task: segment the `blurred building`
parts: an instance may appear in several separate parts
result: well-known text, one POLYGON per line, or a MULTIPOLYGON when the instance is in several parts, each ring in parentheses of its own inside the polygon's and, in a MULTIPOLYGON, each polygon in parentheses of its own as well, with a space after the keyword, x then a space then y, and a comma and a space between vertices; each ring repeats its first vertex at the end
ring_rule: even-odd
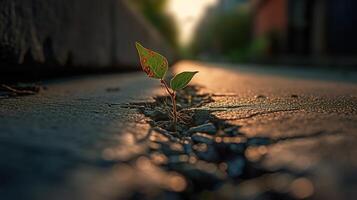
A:
POLYGON ((254 33, 255 37, 265 36, 269 38, 272 44, 275 53, 304 56, 352 56, 357 55, 357 11, 356 13, 357 4, 357 0, 251 0, 253 10, 254 24, 254 33))

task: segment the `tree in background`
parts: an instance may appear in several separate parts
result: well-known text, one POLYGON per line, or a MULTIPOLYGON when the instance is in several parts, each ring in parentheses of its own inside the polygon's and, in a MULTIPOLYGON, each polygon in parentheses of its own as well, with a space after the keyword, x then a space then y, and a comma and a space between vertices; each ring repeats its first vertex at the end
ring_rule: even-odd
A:
POLYGON ((252 41, 252 23, 250 14, 244 10, 238 10, 234 9, 229 11, 216 11, 206 12, 208 13, 199 26, 196 31, 196 33, 192 42, 192 50, 194 55, 200 56, 204 55, 217 58, 218 57, 225 58, 230 60, 235 59, 239 60, 246 56, 247 52, 248 52, 252 41))
POLYGON ((239 7, 228 10, 221 10, 223 9, 213 7, 206 15, 201 22, 197 29, 191 45, 191 50, 193 55, 201 59, 207 59, 231 61, 245 61, 262 56, 266 48, 266 41, 264 38, 254 39, 252 30, 253 26, 252 16, 248 9, 244 7, 239 7))
POLYGON ((175 20, 174 19, 170 14, 166 13, 165 9, 167 1, 165 0, 132 0, 128 1, 131 2, 147 19, 150 23, 158 29, 158 30, 166 39, 173 47, 177 49, 178 46, 177 41, 177 28, 175 24, 175 20))

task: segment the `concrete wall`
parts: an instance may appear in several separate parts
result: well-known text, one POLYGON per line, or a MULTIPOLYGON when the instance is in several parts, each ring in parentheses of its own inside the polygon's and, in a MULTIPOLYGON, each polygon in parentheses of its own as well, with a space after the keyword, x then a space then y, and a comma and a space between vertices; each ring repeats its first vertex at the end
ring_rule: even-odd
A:
POLYGON ((161 52, 172 60, 173 52, 159 34, 136 12, 129 6, 127 0, 7 0, 0 0, 0 69, 6 66, 15 66, 29 67, 33 64, 47 67, 76 66, 102 68, 115 66, 120 68, 137 67, 138 61, 134 45, 134 41, 141 41, 144 45, 161 52))

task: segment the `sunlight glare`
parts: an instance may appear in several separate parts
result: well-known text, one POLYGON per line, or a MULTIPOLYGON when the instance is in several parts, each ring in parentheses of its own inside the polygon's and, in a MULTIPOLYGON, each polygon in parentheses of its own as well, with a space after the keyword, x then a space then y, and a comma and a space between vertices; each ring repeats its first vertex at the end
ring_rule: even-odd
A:
POLYGON ((195 29, 201 19, 204 15, 208 8, 218 2, 218 0, 169 0, 167 9, 169 13, 173 14, 177 23, 179 32, 179 42, 182 44, 187 44, 192 37, 195 29))

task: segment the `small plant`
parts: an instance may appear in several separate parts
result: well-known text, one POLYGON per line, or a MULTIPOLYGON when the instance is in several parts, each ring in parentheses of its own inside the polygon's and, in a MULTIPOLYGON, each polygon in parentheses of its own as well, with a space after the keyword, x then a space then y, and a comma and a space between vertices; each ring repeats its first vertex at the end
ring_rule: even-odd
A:
POLYGON ((159 79, 163 87, 164 87, 171 98, 172 104, 172 119, 174 128, 176 129, 177 121, 178 118, 176 100, 176 95, 177 91, 182 89, 186 87, 193 77, 199 71, 187 72, 189 71, 182 72, 176 75, 172 78, 170 82, 170 87, 165 80, 165 76, 168 70, 168 62, 166 58, 158 53, 155 52, 142 46, 140 43, 136 42, 136 48, 138 52, 140 58, 140 62, 143 70, 148 76, 155 79, 159 79))

